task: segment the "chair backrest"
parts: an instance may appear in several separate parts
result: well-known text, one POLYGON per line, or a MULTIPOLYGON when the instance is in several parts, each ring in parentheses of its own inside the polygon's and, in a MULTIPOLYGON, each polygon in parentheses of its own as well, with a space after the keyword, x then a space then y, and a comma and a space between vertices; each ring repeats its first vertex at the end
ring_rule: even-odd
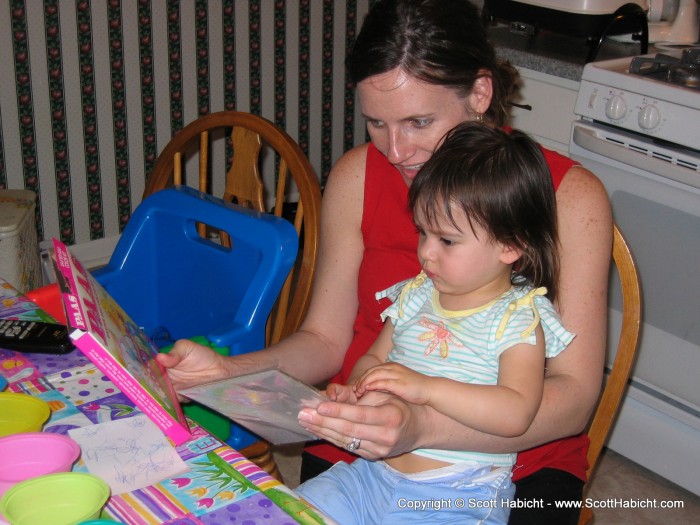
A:
MULTIPOLYGON (((307 158, 297 143, 284 131, 268 120, 252 114, 234 111, 224 111, 200 117, 179 131, 161 152, 147 181, 144 198, 159 190, 172 185, 190 185, 205 193, 214 194, 213 188, 223 188, 222 198, 256 210, 286 217, 289 207, 288 196, 294 182, 299 196, 292 222, 299 236, 299 255, 284 285, 270 316, 266 344, 272 344, 297 330, 308 309, 318 250, 321 194, 319 182, 307 158), (187 167, 193 163, 197 166, 196 177, 187 178, 187 167), (262 164, 272 167, 271 174, 261 168, 262 164), (198 162, 187 162, 191 156, 198 156, 198 162), (223 160, 218 164, 215 153, 223 160)), ((228 242, 223 235, 222 243, 228 242)))
POLYGON ((158 192, 146 199, 138 206, 123 232, 108 264, 94 272, 95 277, 125 310, 160 347, 183 337, 204 336, 219 346, 229 346, 232 354, 243 353, 258 349, 264 344, 267 317, 297 256, 298 237, 292 225, 283 219, 226 202, 188 187, 177 187, 158 192), (228 233, 232 241, 230 248, 200 237, 195 224, 210 225, 228 233))
MULTIPOLYGON (((615 224, 613 234, 613 260, 619 274, 622 296, 622 323, 616 355, 608 378, 587 432, 590 442, 587 458, 589 466, 586 474, 589 480, 596 465, 607 438, 625 391, 637 350, 641 323, 642 303, 639 277, 631 251, 619 228, 615 224)), ((584 508, 578 524, 588 523, 592 516, 590 509, 584 508)))

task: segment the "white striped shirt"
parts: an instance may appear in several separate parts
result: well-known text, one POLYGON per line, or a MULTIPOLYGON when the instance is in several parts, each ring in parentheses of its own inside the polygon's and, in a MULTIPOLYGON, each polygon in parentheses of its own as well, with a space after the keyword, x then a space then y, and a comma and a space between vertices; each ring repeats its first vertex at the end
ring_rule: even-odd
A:
MULTIPOLYGON (((512 287, 500 297, 480 307, 459 311, 447 311, 440 306, 438 293, 430 279, 422 272, 417 277, 397 284, 376 294, 377 299, 388 297, 395 302, 382 313, 382 319, 390 318, 394 324, 393 347, 387 360, 399 363, 425 375, 445 377, 456 381, 488 385, 497 384, 499 359, 502 352, 518 344, 536 344, 536 325, 541 324, 545 335, 546 357, 554 357, 564 350, 574 336, 564 328, 553 305, 544 295, 545 289, 518 285, 512 287)), ((473 452, 420 449, 413 453, 449 463, 471 461, 498 466, 509 466, 515 463, 515 454, 486 454, 473 452)))

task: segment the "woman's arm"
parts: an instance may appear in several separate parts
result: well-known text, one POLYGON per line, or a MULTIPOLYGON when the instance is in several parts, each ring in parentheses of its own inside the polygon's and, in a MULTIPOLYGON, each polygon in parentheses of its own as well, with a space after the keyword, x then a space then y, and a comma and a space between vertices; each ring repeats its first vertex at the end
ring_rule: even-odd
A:
POLYGON ((301 417, 302 422, 315 433, 342 446, 350 435, 362 440, 361 455, 370 458, 388 457, 420 448, 464 449, 495 453, 519 451, 556 439, 579 433, 584 429, 600 392, 605 351, 607 310, 607 286, 612 244, 612 216, 606 192, 599 180, 583 167, 573 167, 564 178, 557 192, 561 268, 558 306, 564 325, 577 336, 565 351, 548 361, 542 401, 536 417, 526 433, 516 438, 503 438, 478 432, 466 427, 428 407, 408 404, 397 398, 383 397, 377 407, 321 403, 317 411, 305 410, 301 417))
POLYGON ((311 302, 307 316, 299 331, 270 348, 233 357, 222 357, 211 350, 189 341, 178 341, 171 353, 158 356, 159 361, 166 367, 176 389, 210 381, 276 367, 310 384, 316 384, 329 378, 339 370, 353 334, 353 325, 357 309, 357 281, 363 250, 361 227, 364 191, 364 173, 366 158, 366 146, 360 146, 345 154, 335 165, 327 181, 322 202, 320 237, 320 249, 311 302))

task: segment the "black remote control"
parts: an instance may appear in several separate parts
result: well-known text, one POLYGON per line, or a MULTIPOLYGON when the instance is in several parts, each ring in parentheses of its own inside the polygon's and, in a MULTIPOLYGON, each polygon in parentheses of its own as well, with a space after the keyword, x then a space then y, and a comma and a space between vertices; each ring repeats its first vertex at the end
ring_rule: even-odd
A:
POLYGON ((63 325, 45 322, 25 320, 0 319, 0 348, 28 352, 62 354, 69 352, 74 348, 69 337, 67 327, 63 325))

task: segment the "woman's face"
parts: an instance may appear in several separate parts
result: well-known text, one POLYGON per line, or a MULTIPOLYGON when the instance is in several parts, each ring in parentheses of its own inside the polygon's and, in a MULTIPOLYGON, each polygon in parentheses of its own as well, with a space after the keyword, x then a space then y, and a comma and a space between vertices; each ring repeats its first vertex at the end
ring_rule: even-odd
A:
POLYGON ((372 142, 399 171, 409 186, 422 166, 430 157, 445 133, 460 123, 470 119, 468 98, 460 96, 452 89, 419 81, 398 68, 386 73, 376 75, 359 83, 357 89, 361 110, 367 122, 367 128, 372 142))

